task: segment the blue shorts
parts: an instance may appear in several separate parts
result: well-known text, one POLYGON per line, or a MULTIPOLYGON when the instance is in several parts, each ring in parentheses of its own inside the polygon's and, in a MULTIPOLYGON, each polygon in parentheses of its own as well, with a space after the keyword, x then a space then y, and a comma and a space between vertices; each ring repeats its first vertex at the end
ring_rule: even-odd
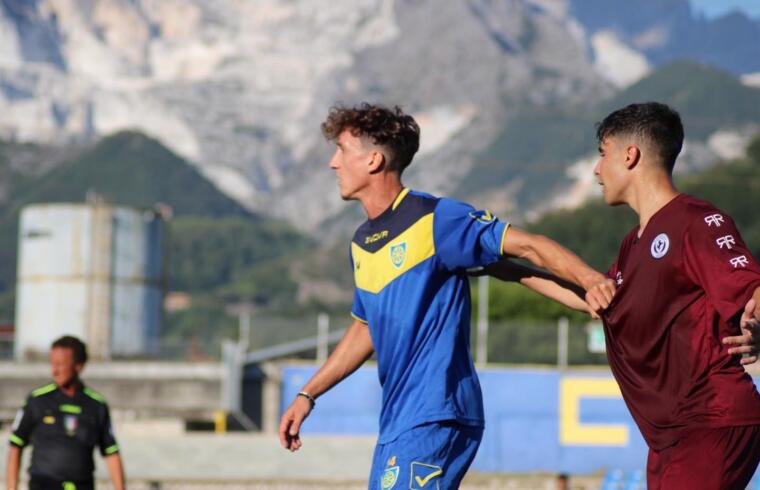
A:
POLYGON ((458 488, 461 481, 475 457, 482 438, 483 428, 463 425, 453 421, 441 421, 421 425, 404 432, 395 440, 386 444, 378 444, 375 449, 369 483, 369 490, 409 489, 414 490, 445 490, 458 488))

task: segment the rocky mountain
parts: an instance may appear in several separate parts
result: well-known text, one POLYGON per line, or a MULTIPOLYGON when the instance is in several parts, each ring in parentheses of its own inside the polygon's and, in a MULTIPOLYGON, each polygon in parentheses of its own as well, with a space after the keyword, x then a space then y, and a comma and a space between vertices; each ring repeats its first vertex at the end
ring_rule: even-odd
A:
POLYGON ((423 129, 422 150, 408 177, 409 184, 442 194, 457 190, 460 180, 473 171, 475 156, 489 149, 510 117, 535 108, 578 104, 611 96, 669 58, 686 56, 720 64, 737 75, 760 71, 755 38, 760 22, 739 15, 710 21, 693 16, 686 0, 649 0, 633 5, 623 0, 465 0, 446 2, 431 0, 259 0, 251 3, 232 0, 0 0, 0 138, 60 145, 86 142, 122 129, 137 129, 155 138, 191 162, 227 194, 251 210, 262 210, 314 230, 343 209, 326 162, 332 149, 322 139, 317 127, 331 104, 368 100, 402 105, 419 119, 423 129), (715 46, 712 51, 698 48, 702 42, 715 46))

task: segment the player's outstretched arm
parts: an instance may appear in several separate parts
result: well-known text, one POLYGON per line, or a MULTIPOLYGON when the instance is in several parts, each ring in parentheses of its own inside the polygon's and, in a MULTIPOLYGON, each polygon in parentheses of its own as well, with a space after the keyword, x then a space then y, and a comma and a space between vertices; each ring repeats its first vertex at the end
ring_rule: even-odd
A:
POLYGON ((571 283, 546 272, 522 265, 509 260, 501 260, 485 267, 482 271, 473 275, 487 274, 495 278, 508 282, 517 282, 540 294, 569 308, 588 313, 595 318, 599 318, 591 306, 583 298, 586 291, 571 283))
POLYGON ((755 316, 758 310, 758 302, 754 297, 760 295, 760 288, 757 288, 754 295, 745 306, 740 319, 740 328, 743 335, 726 337, 722 339, 723 345, 733 345, 728 350, 728 355, 742 355, 741 363, 746 365, 757 362, 760 351, 760 320, 755 316))
MULTIPOLYGON (((368 326, 362 322, 354 321, 324 365, 320 369, 303 388, 302 392, 315 399, 330 389, 361 366, 372 354, 374 350, 368 326)), ((291 451, 297 451, 302 445, 299 435, 301 425, 314 407, 313 401, 305 396, 297 396, 282 416, 279 431, 280 442, 283 447, 291 451)))
POLYGON ((105 457, 104 460, 106 464, 113 486, 115 490, 126 490, 124 472, 122 460, 120 454, 116 453, 105 457))
POLYGON ((13 445, 9 445, 6 467, 6 488, 9 490, 15 490, 17 489, 21 460, 22 449, 13 445))
POLYGON ((536 234, 532 234, 511 226, 507 231, 503 247, 503 251, 506 255, 525 259, 538 267, 546 269, 560 278, 582 287, 586 292, 586 300, 596 312, 602 311, 609 306, 615 293, 615 282, 593 269, 584 262, 574 253, 545 236, 536 234))

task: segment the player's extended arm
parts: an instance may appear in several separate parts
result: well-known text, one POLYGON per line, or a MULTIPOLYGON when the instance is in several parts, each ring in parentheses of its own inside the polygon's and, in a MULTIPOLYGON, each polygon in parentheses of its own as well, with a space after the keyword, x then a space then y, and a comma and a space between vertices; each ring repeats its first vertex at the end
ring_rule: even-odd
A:
POLYGON ((546 269, 560 278, 571 282, 583 288, 586 292, 586 299, 595 311, 602 311, 608 307, 615 293, 615 285, 613 281, 593 269, 584 262, 574 253, 545 236, 526 232, 513 227, 507 230, 502 251, 507 255, 526 259, 534 265, 546 269))
POLYGON ((585 292, 577 286, 546 272, 522 265, 509 260, 500 260, 484 268, 483 273, 507 282, 517 282, 540 294, 569 308, 589 313, 593 317, 597 317, 596 313, 583 298, 585 292))
POLYGON ((113 486, 115 490, 125 490, 125 479, 122 461, 119 453, 109 455, 104 457, 104 458, 113 486))
POLYGON ((8 454, 6 468, 6 488, 9 490, 16 490, 18 487, 18 482, 21 460, 22 449, 13 445, 8 446, 8 454))
MULTIPOLYGON (((307 383, 302 390, 315 399, 330 389, 361 366, 372 354, 374 350, 368 326, 362 322, 354 321, 323 366, 319 370, 307 383)), ((300 427, 313 408, 312 403, 308 398, 298 395, 282 416, 279 431, 280 442, 283 447, 291 451, 297 451, 302 445, 299 435, 300 427)))

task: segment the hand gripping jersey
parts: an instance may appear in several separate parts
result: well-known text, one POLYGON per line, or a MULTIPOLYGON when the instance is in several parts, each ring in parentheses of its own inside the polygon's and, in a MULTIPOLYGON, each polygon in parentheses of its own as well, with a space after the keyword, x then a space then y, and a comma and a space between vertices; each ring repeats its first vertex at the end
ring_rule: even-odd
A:
POLYGON ((379 380, 383 388, 379 443, 388 443, 405 431, 426 422, 454 420, 466 425, 483 426, 483 411, 481 390, 469 352, 470 310, 470 295, 466 269, 491 263, 500 258, 507 225, 497 220, 487 211, 477 211, 466 204, 404 189, 390 208, 376 218, 367 221, 358 228, 352 241, 350 254, 355 280, 355 293, 351 316, 368 324, 378 361, 379 380))
POLYGON ((604 318, 609 363, 632 415, 650 447, 656 450, 667 448, 678 441, 683 430, 697 427, 714 428, 760 424, 760 395, 736 356, 729 356, 721 341, 724 336, 739 335, 737 319, 756 287, 760 286, 760 267, 747 249, 730 217, 706 202, 681 194, 653 215, 639 239, 637 227, 628 234, 621 246, 619 258, 607 274, 617 282, 617 292, 604 318))

